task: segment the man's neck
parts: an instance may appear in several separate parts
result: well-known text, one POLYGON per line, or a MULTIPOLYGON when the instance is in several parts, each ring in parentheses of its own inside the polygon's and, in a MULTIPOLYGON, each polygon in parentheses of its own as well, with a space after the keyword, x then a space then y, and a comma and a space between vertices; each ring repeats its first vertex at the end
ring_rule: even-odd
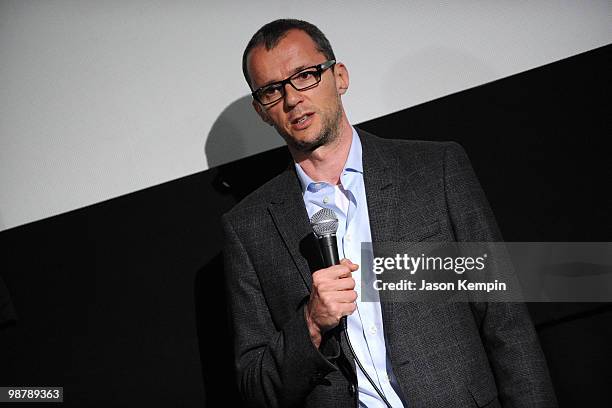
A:
POLYGON ((335 185, 339 183, 342 170, 347 160, 351 145, 352 139, 352 128, 345 116, 340 124, 339 134, 335 140, 328 144, 317 148, 315 151, 303 154, 299 154, 292 152, 293 157, 296 162, 313 181, 326 182, 330 184, 335 185))

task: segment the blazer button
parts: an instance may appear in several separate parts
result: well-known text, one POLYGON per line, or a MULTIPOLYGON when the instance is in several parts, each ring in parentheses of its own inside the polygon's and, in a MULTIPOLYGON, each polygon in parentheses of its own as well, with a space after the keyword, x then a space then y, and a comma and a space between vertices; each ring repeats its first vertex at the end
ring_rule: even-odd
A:
POLYGON ((351 383, 350 385, 349 383, 348 389, 349 395, 354 396, 356 391, 356 389, 355 384, 351 383))

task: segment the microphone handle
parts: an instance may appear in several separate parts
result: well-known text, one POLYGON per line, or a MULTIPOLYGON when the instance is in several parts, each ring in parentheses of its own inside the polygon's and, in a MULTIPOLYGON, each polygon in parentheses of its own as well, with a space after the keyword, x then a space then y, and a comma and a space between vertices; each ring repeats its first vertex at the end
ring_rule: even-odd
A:
POLYGON ((336 236, 335 234, 330 234, 318 238, 320 250, 323 258, 324 266, 329 267, 334 265, 338 265, 340 262, 337 245, 336 236))
MULTIPOLYGON (((323 258, 324 266, 329 267, 334 265, 338 265, 340 261, 338 253, 336 235, 334 234, 327 235, 318 237, 319 246, 323 258)), ((347 316, 343 316, 340 320, 339 326, 343 329, 346 329, 347 325, 347 316)))

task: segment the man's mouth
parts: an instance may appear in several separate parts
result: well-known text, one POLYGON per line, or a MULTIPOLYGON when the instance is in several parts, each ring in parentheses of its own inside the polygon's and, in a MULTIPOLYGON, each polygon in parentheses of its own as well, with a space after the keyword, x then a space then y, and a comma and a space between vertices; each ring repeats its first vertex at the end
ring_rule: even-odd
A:
POLYGON ((312 122, 312 118, 313 114, 312 113, 308 113, 300 116, 293 120, 291 122, 292 127, 297 130, 301 130, 307 128, 310 124, 312 122))

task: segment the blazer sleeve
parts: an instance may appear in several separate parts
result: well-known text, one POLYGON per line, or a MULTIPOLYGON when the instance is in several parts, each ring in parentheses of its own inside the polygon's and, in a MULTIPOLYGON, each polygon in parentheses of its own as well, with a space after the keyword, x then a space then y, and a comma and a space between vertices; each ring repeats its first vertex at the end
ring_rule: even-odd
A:
MULTIPOLYGON (((540 347, 536 333, 524 303, 482 302, 471 304, 476 321, 479 326, 481 338, 489 359, 497 385, 500 401, 504 407, 553 407, 557 404, 544 356, 540 347)), ((446 146, 444 162, 444 175, 447 206, 454 234, 457 241, 473 242, 494 242, 503 241, 494 216, 465 152, 461 146, 453 142, 446 146)))
POLYGON ((337 369, 320 350, 315 347, 310 338, 304 315, 304 305, 298 308, 294 315, 280 330, 275 327, 255 269, 244 246, 235 230, 229 217, 225 215, 222 220, 225 237, 224 256, 224 268, 226 287, 229 303, 229 318, 234 337, 234 356, 239 388, 245 400, 250 406, 265 407, 285 407, 302 406, 307 396, 318 382, 329 373, 337 369))

